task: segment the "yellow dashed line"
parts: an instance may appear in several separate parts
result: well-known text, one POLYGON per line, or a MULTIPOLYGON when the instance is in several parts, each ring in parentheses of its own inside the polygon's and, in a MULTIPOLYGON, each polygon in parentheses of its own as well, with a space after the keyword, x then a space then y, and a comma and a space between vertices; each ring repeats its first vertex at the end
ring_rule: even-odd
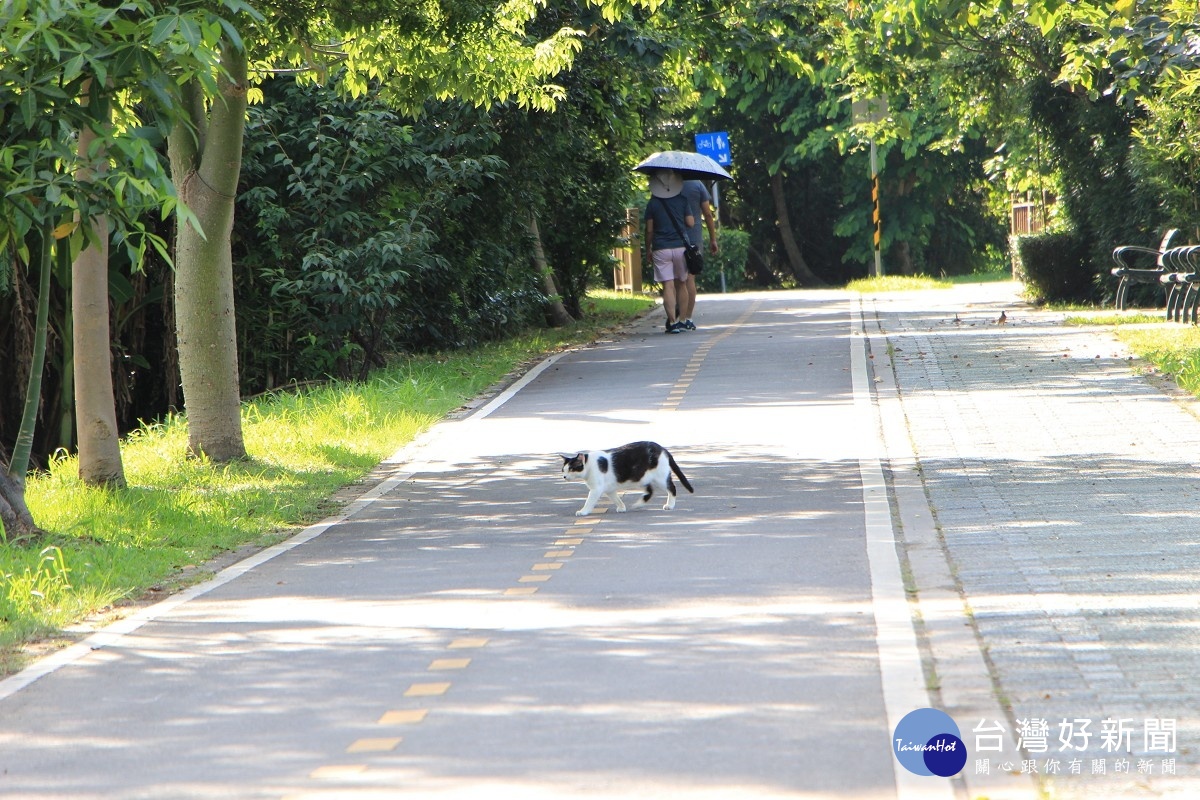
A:
POLYGON ((574 550, 552 550, 546 552, 543 556, 543 558, 568 558, 574 555, 574 550))
POLYGON ((391 738, 365 738, 357 740, 350 745, 346 750, 347 753, 375 752, 389 752, 395 749, 402 740, 399 736, 391 738))
POLYGON ((544 582, 548 581, 552 577, 549 575, 526 575, 518 579, 518 582, 523 583, 544 582))
POLYGON ((428 709, 409 709, 407 710, 392 710, 387 712, 378 720, 377 724, 384 725, 403 725, 420 723, 425 719, 428 713, 428 709))
POLYGON ((427 669, 431 671, 440 670, 454 670, 466 668, 471 663, 471 658, 460 658, 456 659, 437 659, 430 663, 427 669))
POLYGON ((699 345, 685 366, 680 377, 669 391, 667 399, 661 404, 660 409, 664 411, 674 411, 679 408, 682 398, 686 393, 708 355, 714 346, 725 338, 731 335, 749 319, 758 309, 760 302, 755 302, 747 311, 723 332, 714 338, 708 340, 699 345))
POLYGON ((418 697, 439 696, 444 695, 451 685, 449 682, 437 682, 433 683, 414 683, 405 691, 404 696, 409 697, 418 697))
POLYGON ((448 649, 468 649, 484 647, 490 640, 486 638, 461 638, 452 641, 447 645, 448 649))
POLYGON ((537 571, 558 570, 562 568, 563 564, 561 563, 539 563, 533 565, 531 569, 537 571))
POLYGON ((567 539, 559 539, 554 542, 554 546, 574 546, 582 544, 583 540, 582 538, 573 538, 567 539))
POLYGON ((526 596, 536 594, 538 590, 538 587, 524 587, 520 588, 514 587, 505 590, 504 594, 511 596, 526 596))

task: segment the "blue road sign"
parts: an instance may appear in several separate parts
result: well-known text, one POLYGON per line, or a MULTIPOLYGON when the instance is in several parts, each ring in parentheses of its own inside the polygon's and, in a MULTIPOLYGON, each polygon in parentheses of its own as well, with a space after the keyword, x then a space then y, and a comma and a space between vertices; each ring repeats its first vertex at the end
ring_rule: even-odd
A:
POLYGON ((730 166, 732 162, 728 132, 710 132, 694 135, 696 152, 709 156, 721 166, 730 166))

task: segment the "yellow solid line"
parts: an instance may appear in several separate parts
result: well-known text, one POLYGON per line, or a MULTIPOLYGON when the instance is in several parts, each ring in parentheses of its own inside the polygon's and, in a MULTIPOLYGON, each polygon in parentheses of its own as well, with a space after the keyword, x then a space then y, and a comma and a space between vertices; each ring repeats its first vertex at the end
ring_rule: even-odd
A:
POLYGON ((454 640, 447 645, 448 649, 467 649, 484 647, 489 642, 488 638, 476 637, 478 638, 462 638, 454 640))
POLYGON ((413 683, 403 696, 410 697, 439 696, 445 694, 452 684, 448 682, 437 682, 435 683, 413 683))
POLYGON ((561 563, 540 563, 538 564, 534 564, 531 569, 535 571, 558 570, 564 565, 561 563))
POLYGON ((360 774, 367 770, 367 765, 331 765, 320 767, 310 773, 310 778, 319 779, 335 779, 344 778, 360 774))
POLYGON ((394 750, 402 740, 399 736, 392 738, 365 738, 357 740, 347 747, 346 752, 350 753, 373 752, 386 752, 394 750))
POLYGON ((410 709, 408 710, 392 710, 387 712, 378 720, 377 724, 386 725, 413 724, 421 722, 425 719, 428 713, 428 709, 410 709))
POLYGON ((450 670, 463 669, 467 667, 472 659, 469 658, 461 658, 457 659, 437 659, 431 662, 427 669, 430 670, 450 670))
POLYGON ((510 588, 505 590, 504 594, 512 596, 524 596, 536 594, 539 587, 528 587, 524 588, 510 588))

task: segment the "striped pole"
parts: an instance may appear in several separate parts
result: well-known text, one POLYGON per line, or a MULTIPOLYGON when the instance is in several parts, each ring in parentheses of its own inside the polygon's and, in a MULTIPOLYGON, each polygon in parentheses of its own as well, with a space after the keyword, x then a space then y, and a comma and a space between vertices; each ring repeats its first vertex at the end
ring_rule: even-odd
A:
POLYGON ((883 273, 881 257, 881 248, 882 226, 879 197, 879 183, 876 144, 872 141, 870 148, 870 152, 872 187, 873 217, 874 232, 873 237, 874 259, 874 272, 876 277, 881 277, 883 273))

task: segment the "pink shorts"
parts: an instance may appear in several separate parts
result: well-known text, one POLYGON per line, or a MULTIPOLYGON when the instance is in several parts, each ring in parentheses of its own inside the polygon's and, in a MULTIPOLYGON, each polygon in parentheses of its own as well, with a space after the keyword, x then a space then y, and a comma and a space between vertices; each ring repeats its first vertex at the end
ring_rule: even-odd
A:
POLYGON ((655 278, 661 283, 671 280, 683 282, 687 281, 689 274, 687 270, 685 258, 685 247, 654 250, 652 254, 655 278))

